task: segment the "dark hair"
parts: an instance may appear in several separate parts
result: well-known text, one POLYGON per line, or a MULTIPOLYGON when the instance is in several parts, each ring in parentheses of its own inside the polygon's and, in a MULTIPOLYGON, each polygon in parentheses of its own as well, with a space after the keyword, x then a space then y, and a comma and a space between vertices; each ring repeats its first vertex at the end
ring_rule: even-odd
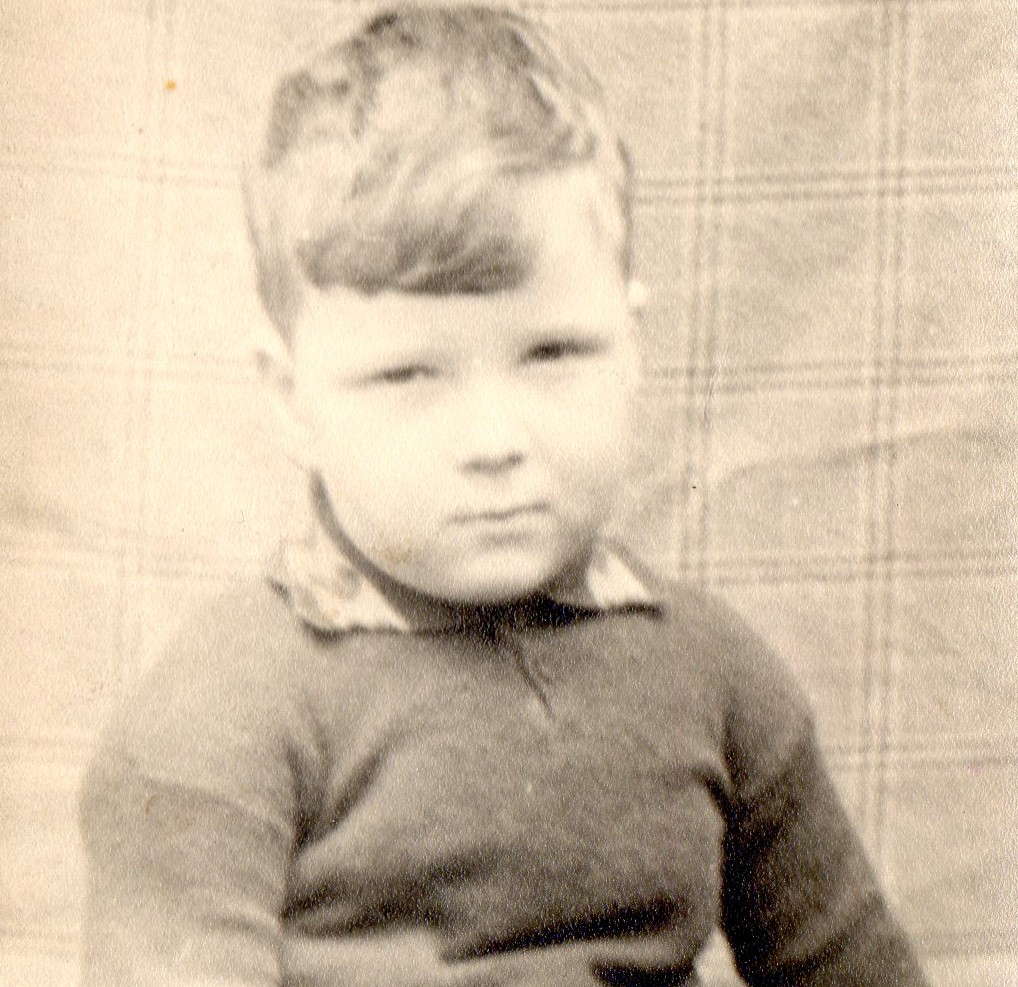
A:
POLYGON ((263 303, 285 339, 300 302, 300 277, 319 287, 340 285, 369 293, 387 289, 430 293, 498 291, 525 280, 533 260, 533 247, 523 239, 513 215, 513 184, 522 177, 585 164, 593 166, 617 208, 619 262, 629 271, 630 169, 625 149, 610 125, 600 89, 585 67, 565 52, 544 27, 506 9, 457 5, 400 7, 375 16, 352 35, 325 48, 306 65, 283 78, 276 90, 264 144, 246 182, 247 213, 263 303))

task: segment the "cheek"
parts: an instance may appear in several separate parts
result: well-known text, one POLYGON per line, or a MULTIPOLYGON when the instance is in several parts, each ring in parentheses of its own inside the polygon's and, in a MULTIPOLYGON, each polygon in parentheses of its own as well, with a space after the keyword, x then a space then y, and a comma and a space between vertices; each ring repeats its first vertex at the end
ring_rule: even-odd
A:
POLYGON ((411 413, 382 407, 376 402, 356 400, 338 401, 316 420, 314 432, 319 461, 329 462, 332 472, 347 475, 352 483, 359 485, 377 483, 383 493, 385 487, 397 484, 401 475, 419 467, 419 462, 427 453, 427 431, 416 427, 416 417, 411 413))
POLYGON ((598 381, 570 392, 546 395, 543 410, 539 415, 542 451, 546 459, 569 485, 598 488, 614 485, 628 464, 632 442, 635 411, 632 390, 613 379, 598 381))
POLYGON ((349 407, 336 407, 316 422, 315 445, 311 460, 324 480, 338 518, 363 551, 389 551, 394 544, 405 545, 411 537, 426 539, 434 525, 429 512, 430 499, 421 496, 422 490, 436 490, 440 486, 435 471, 439 458, 434 447, 434 430, 423 426, 418 416, 381 414, 375 409, 362 407, 358 402, 350 402, 349 407))

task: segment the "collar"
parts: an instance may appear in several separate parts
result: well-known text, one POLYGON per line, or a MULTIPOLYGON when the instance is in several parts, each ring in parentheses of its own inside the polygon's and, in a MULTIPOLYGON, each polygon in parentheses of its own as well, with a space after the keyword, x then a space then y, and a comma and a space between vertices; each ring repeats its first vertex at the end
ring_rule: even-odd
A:
MULTIPOLYGON (((352 559, 332 534, 321 504, 314 496, 311 518, 303 534, 283 540, 270 561, 268 581, 287 598, 297 617, 311 628, 324 633, 363 631, 409 633, 463 628, 471 612, 492 614, 493 607, 469 608, 425 596, 352 559)), ((580 612, 594 613, 658 607, 658 599, 649 586, 650 580, 638 574, 639 566, 622 548, 605 539, 596 544, 585 572, 575 585, 536 595, 532 602, 548 603, 580 612)), ((528 601, 512 606, 517 613, 528 601)))

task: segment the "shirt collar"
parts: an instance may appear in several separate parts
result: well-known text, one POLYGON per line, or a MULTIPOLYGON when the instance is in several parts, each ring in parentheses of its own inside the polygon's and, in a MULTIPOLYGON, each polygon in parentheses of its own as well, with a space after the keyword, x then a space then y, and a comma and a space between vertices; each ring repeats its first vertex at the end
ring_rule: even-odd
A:
MULTIPOLYGON (((271 559, 268 574, 269 581, 286 596, 295 614, 306 624, 319 632, 376 631, 408 633, 450 629, 463 626, 467 608, 426 597, 352 560, 329 531, 320 505, 313 496, 311 516, 302 534, 284 539, 271 559)), ((639 575, 639 565, 620 547, 604 538, 595 545, 588 565, 581 578, 569 587, 559 588, 535 598, 579 611, 598 612, 657 607, 658 599, 647 578, 639 575)))

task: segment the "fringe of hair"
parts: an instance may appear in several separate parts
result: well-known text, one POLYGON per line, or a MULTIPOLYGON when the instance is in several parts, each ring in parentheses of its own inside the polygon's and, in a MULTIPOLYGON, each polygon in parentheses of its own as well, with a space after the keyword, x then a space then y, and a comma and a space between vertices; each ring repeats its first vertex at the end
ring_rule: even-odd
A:
POLYGON ((305 66, 284 77, 277 87, 261 154, 245 181, 247 214, 262 301, 285 341, 299 307, 301 278, 318 287, 342 286, 369 293, 390 289, 423 293, 486 292, 510 288, 526 279, 533 261, 533 246, 522 240, 506 191, 514 179, 585 164, 595 167, 617 208, 619 261, 627 274, 630 266, 630 159, 610 124, 601 90, 589 71, 540 25, 506 9, 459 5, 449 7, 408 5, 376 15, 351 36, 324 49, 305 66))

